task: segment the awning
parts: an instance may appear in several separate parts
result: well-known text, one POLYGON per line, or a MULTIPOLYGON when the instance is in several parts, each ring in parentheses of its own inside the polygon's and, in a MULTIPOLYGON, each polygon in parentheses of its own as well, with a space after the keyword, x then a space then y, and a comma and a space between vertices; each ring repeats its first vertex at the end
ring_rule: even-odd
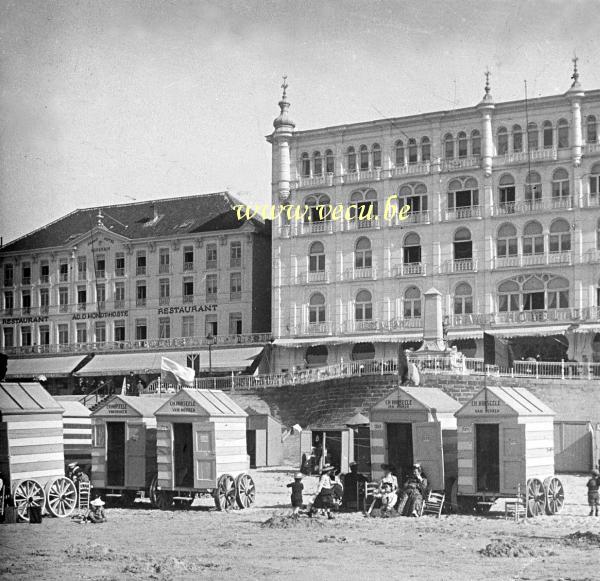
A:
POLYGON ((66 377, 79 367, 88 356, 80 356, 66 356, 46 357, 15 359, 8 359, 7 368, 6 379, 17 378, 31 378, 38 377, 42 375, 48 378, 57 377, 66 377))
MULTIPOLYGON (((262 345, 261 347, 245 347, 226 349, 211 349, 211 355, 210 368, 214 371, 240 371, 245 369, 254 365, 257 358, 261 356, 264 349, 262 345)), ((201 371, 209 371, 209 353, 207 349, 196 353, 200 356, 199 366, 201 371)))
POLYGON ((501 329, 492 329, 484 331, 489 334, 500 337, 515 337, 540 336, 563 335, 570 326, 571 325, 555 325, 551 326, 529 326, 501 329))
POLYGON ((469 330, 454 330, 448 331, 447 336, 448 340, 469 339, 479 339, 483 338, 483 331, 480 329, 473 329, 469 330))
POLYGON ((422 341, 423 337, 421 331, 411 334, 403 333, 380 335, 361 335, 337 337, 316 337, 304 338, 276 339, 273 345, 284 347, 301 347, 307 345, 324 345, 347 344, 352 344, 369 342, 376 343, 395 343, 409 341, 422 341))
POLYGON ((573 328, 569 329, 575 333, 600 333, 600 322, 595 323, 589 323, 581 324, 571 327, 573 328))

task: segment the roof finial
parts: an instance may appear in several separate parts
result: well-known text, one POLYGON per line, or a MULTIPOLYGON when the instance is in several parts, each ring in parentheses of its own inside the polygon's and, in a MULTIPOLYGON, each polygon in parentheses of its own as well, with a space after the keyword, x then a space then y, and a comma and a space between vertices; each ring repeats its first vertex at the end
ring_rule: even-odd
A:
POLYGON ((576 86, 579 84, 578 79, 579 79, 579 75, 577 66, 578 58, 574 52, 574 56, 572 60, 574 66, 573 69, 573 74, 570 78, 574 80, 572 86, 576 86))
POLYGON ((485 90, 486 95, 489 95, 490 93, 491 88, 490 85, 490 81, 489 81, 491 74, 488 67, 488 69, 486 69, 485 75, 486 79, 485 90))
POLYGON ((97 221, 97 226, 101 227, 102 225, 103 227, 103 221, 102 223, 103 217, 102 210, 103 209, 99 208, 97 216, 96 215, 97 221))
POLYGON ((288 86, 287 79, 287 75, 284 74, 283 77, 283 83, 281 86, 281 87, 283 90, 282 97, 282 101, 285 101, 287 97, 286 91, 287 91, 288 86))

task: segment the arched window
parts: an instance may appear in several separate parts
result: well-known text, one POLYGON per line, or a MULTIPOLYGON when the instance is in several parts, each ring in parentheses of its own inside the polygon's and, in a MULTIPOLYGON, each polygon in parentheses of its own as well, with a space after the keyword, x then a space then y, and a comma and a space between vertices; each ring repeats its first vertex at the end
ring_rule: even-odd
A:
POLYGON ((506 223, 499 227, 497 237, 497 256, 500 258, 506 258, 510 256, 515 256, 518 254, 517 231, 514 225, 506 223))
POLYGON ((369 168, 369 154, 368 149, 366 145, 361 145, 360 148, 360 169, 361 171, 370 169, 369 168))
POLYGON ((571 242, 570 225, 565 219, 557 219, 550 225, 549 249, 551 253, 571 251, 571 242))
POLYGON ((553 129, 551 121, 545 121, 543 124, 543 144, 544 148, 553 148, 553 129))
POLYGON ((350 200, 350 207, 348 213, 352 220, 358 220, 358 226, 364 228, 370 228, 373 224, 374 217, 378 215, 378 204, 376 191, 371 189, 367 191, 356 191, 352 193, 350 200))
POLYGON ((328 149, 325 153, 325 164, 326 166, 325 171, 328 173, 334 173, 334 156, 332 150, 328 149))
POLYGON ((590 172, 589 183, 589 192, 593 202, 596 204, 598 204, 600 193, 600 162, 593 164, 590 172))
POLYGON ((325 272, 325 253, 324 246, 321 242, 317 241, 311 244, 309 251, 309 272, 325 272))
POLYGON ((529 172, 526 178, 525 193, 525 201, 531 205, 538 201, 542 199, 542 188, 541 177, 539 173, 533 171, 529 172))
POLYGON ((317 151, 313 153, 313 175, 316 176, 321 176, 323 168, 322 164, 322 160, 321 153, 317 151))
POLYGON ((323 366, 327 365, 328 355, 328 350, 326 346, 322 345, 313 345, 308 347, 305 354, 305 358, 306 362, 309 367, 314 367, 323 366))
POLYGON ((508 132, 506 127, 499 127, 497 134, 497 155, 504 155, 508 153, 508 132))
POLYGON ((473 299, 471 286, 467 283, 461 283, 456 286, 454 297, 454 314, 458 315, 471 314, 473 313, 473 299))
POLYGON ((403 260, 404 264, 421 263, 421 243, 419 235, 413 232, 411 232, 404 237, 403 252, 403 260))
POLYGON ((595 115, 589 115, 586 119, 586 139, 587 143, 597 143, 597 121, 595 115))
POLYGON ((448 210, 456 212, 456 218, 468 218, 472 217, 474 213, 474 209, 478 208, 478 186, 477 181, 473 178, 464 178, 455 178, 449 183, 448 190, 448 210))
POLYGON ((375 349, 373 343, 367 342, 362 343, 358 343, 353 346, 352 352, 351 356, 353 361, 371 360, 375 358, 375 349))
POLYGON ((514 312, 520 310, 520 288, 517 282, 511 281, 505 281, 498 286, 498 308, 499 312, 514 312))
POLYGON ((406 319, 421 318, 421 294, 419 289, 415 287, 410 287, 405 291, 404 298, 404 318, 406 319))
POLYGON ((563 168, 558 168, 553 172, 552 181, 552 198, 564 198, 569 197, 570 188, 569 187, 569 176, 567 170, 563 168))
POLYGON ((503 174, 499 181, 499 200, 501 209, 505 213, 514 213, 515 209, 515 180, 511 174, 503 174))
POLYGON ((355 268, 357 269, 372 268, 372 250, 371 243, 369 239, 365 237, 362 237, 357 240, 355 247, 355 268))
POLYGON ((537 277, 531 277, 522 284, 522 300, 523 310, 527 311, 532 310, 541 310, 545 308, 545 303, 544 282, 537 277))
POLYGON ((472 240, 470 231, 466 228, 461 228, 454 233, 454 260, 472 260, 472 240))
POLYGON ((379 169, 382 167, 382 163, 381 148, 379 144, 375 143, 372 147, 372 154, 373 168, 375 169, 379 169))
POLYGON ((316 223, 331 220, 331 205, 329 196, 324 194, 320 195, 314 195, 308 196, 305 200, 305 205, 306 211, 304 214, 304 221, 316 223))
POLYGON ((547 283, 547 304, 546 308, 550 309, 567 308, 569 307, 569 284, 568 280, 562 277, 557 277, 550 279, 547 283))
POLYGON ((464 158, 468 156, 468 142, 466 132, 460 131, 457 136, 458 142, 458 158, 464 158))
POLYGON ((412 138, 408 140, 408 162, 411 163, 416 163, 418 160, 418 150, 417 143, 415 139, 412 138))
POLYGON ((396 167, 405 166, 405 156, 404 145, 402 140, 398 140, 395 144, 395 163, 396 167))
POLYGON ((313 324, 318 323, 324 323, 326 320, 326 309, 325 300, 324 296, 320 293, 316 293, 311 296, 309 303, 309 323, 313 324))
POLYGON ((426 212, 428 208, 428 199, 426 186, 422 183, 410 183, 402 186, 399 191, 399 207, 401 208, 405 205, 409 205, 411 209, 409 214, 413 220, 418 220, 418 216, 423 212, 426 212))
POLYGON ((431 160, 431 148, 430 139, 425 136, 421 138, 421 160, 424 162, 431 160))
POLYGON ((347 150, 347 172, 353 172, 357 171, 357 158, 354 146, 353 148, 351 145, 347 150))
POLYGON ((539 142, 538 129, 537 124, 532 122, 528 124, 528 150, 531 151, 537 150, 539 147, 539 142))
POLYGON ((513 152, 519 152, 523 151, 523 136, 522 129, 520 125, 513 125, 512 131, 513 147, 513 152))
POLYGON ((544 239, 542 225, 536 221, 530 221, 524 227, 522 241, 523 254, 525 255, 544 254, 544 239))
POLYGON ((301 173, 302 177, 310 177, 310 161, 309 154, 305 152, 306 153, 302 153, 301 158, 301 173))
POLYGON ((362 290, 356 295, 355 306, 355 321, 371 321, 373 317, 372 297, 370 292, 366 290, 362 290))
POLYGON ((450 134, 446 134, 444 137, 444 155, 445 159, 454 159, 454 137, 450 134))
POLYGON ((569 147, 569 127, 568 122, 564 119, 560 119, 557 124, 558 142, 558 148, 565 148, 569 147))
POLYGON ((481 138, 479 130, 473 130, 471 133, 471 156, 481 156, 481 138))

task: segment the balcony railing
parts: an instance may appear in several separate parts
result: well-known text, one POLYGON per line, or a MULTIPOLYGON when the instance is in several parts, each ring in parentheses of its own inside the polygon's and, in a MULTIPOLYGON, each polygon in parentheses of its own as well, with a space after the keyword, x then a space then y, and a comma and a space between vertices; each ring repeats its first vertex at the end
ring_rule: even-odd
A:
POLYGON ((464 207, 459 207, 451 209, 445 211, 445 221, 454 220, 458 220, 476 218, 480 218, 482 214, 482 210, 481 206, 468 206, 464 207))
POLYGON ((105 270, 96 270, 95 274, 97 279, 102 279, 106 278, 106 274, 105 270))
POLYGON ((50 281, 50 276, 48 275, 41 275, 40 278, 40 283, 43 284, 48 284, 50 281))
POLYGON ((409 175, 426 175, 431 173, 431 162, 423 162, 421 163, 412 163, 404 165, 394 167, 391 171, 391 177, 401 177, 409 175))
POLYGON ((237 292, 239 291, 233 292, 233 290, 230 294, 230 301, 240 301, 242 297, 242 295, 241 291, 237 292))
POLYGON ((326 220, 324 221, 298 222, 296 230, 298 234, 302 235, 318 233, 330 233, 334 232, 335 228, 335 222, 331 220, 326 220))
POLYGON ((69 277, 68 273, 60 273, 59 276, 59 282, 67 282, 69 281, 69 277))
POLYGON ((547 148, 545 149, 536 149, 529 152, 525 151, 508 153, 504 155, 498 156, 494 159, 494 165, 505 165, 526 163, 530 160, 532 161, 555 160, 557 159, 557 148, 547 148))
POLYGON ((147 274, 147 270, 146 266, 137 266, 136 269, 136 276, 144 276, 147 274))
POLYGON ((334 174, 332 173, 327 173, 323 175, 311 176, 300 176, 297 182, 297 187, 302 188, 308 187, 325 186, 333 186, 334 174))
POLYGON ((361 170, 348 172, 344 175, 344 179, 345 183, 356 183, 366 181, 374 181, 382 179, 382 173, 383 173, 381 168, 377 168, 375 169, 365 170, 361 170))
POLYGON ((77 306, 77 310, 81 312, 85 312, 87 310, 87 306, 86 303, 78 303, 77 306))
POLYGON ((159 298, 159 306, 163 306, 171 304, 170 303, 170 296, 162 296, 160 297, 159 298))
POLYGON ((460 170, 470 168, 475 168, 480 166, 480 157, 476 156, 474 157, 468 157, 452 159, 446 159, 442 160, 441 165, 441 170, 443 172, 460 170))
POLYGON ((170 274, 171 272, 171 267, 170 263, 160 263, 159 266, 159 274, 170 274))
POLYGON ((586 206, 591 207, 600 206, 600 195, 597 193, 591 193, 586 196, 585 200, 586 206))
POLYGON ((118 277, 124 277, 125 275, 125 269, 123 268, 115 268, 115 276, 118 277))
POLYGON ((596 142, 598 143, 591 143, 587 144, 585 151, 588 154, 600 154, 600 142, 596 142))
POLYGON ((494 258, 494 268, 517 268, 541 265, 563 264, 568 265, 572 264, 573 256, 571 251, 564 251, 562 252, 555 252, 539 254, 525 255, 521 254, 494 258))
POLYGON ((372 267, 360 268, 350 268, 345 270, 342 274, 342 280, 347 281, 355 280, 376 279, 376 269, 373 265, 372 267))
POLYGON ((447 273, 473 272, 477 271, 477 259, 456 259, 445 262, 445 269, 447 273))
POLYGON ((194 295, 192 294, 185 294, 184 293, 182 302, 185 303, 192 303, 194 300, 194 295))
POLYGON ((216 269, 217 267, 217 261, 215 260, 207 260, 206 267, 208 269, 216 269))
POLYGON ((31 283, 31 277, 23 277, 22 280, 22 285, 30 285, 31 283))
POLYGON ((114 303, 116 309, 121 309, 125 307, 125 300, 120 299, 116 299, 115 298, 114 303))
POLYGON ((411 276, 418 276, 426 274, 426 263, 416 262, 414 263, 403 263, 392 268, 392 277, 397 278, 411 276))
POLYGON ((4 286, 9 287, 14 286, 14 279, 12 278, 5 278, 3 282, 4 286))
POLYGON ((414 211, 410 210, 406 216, 406 219, 400 220, 396 214, 393 219, 388 222, 393 226, 399 226, 401 227, 407 224, 431 224, 431 215, 429 210, 419 211, 414 211))
POLYGON ((183 265, 183 271, 186 272, 193 271, 194 267, 194 263, 192 262, 184 262, 183 265))
POLYGON ((372 219, 365 218, 361 220, 360 219, 346 220, 342 221, 343 229, 346 231, 352 231, 364 229, 375 229, 380 227, 380 219, 375 220, 376 216, 373 215, 372 219))
POLYGON ((592 263, 596 263, 600 262, 600 249, 596 249, 598 250, 591 250, 586 253, 586 258, 587 262, 592 263))
POLYGON ((138 307, 142 307, 146 306, 147 302, 147 299, 144 297, 139 297, 137 298, 136 299, 136 306, 138 307))

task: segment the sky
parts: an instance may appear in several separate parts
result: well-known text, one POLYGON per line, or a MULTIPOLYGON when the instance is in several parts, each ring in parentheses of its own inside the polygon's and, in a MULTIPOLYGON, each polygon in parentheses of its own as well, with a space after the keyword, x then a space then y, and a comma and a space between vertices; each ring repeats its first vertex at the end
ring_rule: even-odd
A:
POLYGON ((476 105, 483 95, 484 71, 490 69, 493 96, 497 102, 523 98, 526 78, 530 97, 562 93, 569 89, 573 53, 579 57, 580 81, 585 89, 600 89, 600 46, 597 29, 600 16, 599 0, 359 0, 68 0, 0 0, 0 234, 5 244, 78 208, 228 190, 247 204, 266 203, 270 198, 270 146, 265 140, 277 115, 283 74, 288 74, 290 114, 299 130, 476 105))

